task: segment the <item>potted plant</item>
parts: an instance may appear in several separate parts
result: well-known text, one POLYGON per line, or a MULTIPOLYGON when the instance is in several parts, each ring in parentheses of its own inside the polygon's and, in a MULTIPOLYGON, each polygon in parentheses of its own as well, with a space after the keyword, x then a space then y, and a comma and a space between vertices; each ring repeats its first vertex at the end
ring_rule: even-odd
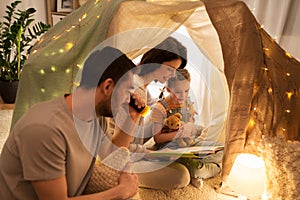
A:
POLYGON ((31 47, 33 46, 32 42, 40 36, 50 28, 50 26, 42 22, 39 22, 35 24, 31 24, 34 20, 33 16, 36 11, 34 8, 29 8, 25 10, 16 9, 21 2, 22 1, 17 0, 6 6, 6 14, 3 18, 3 21, 0 22, 0 94, 2 98, 5 103, 14 103, 16 95, 17 87, 21 74, 22 68, 30 52, 31 47), (12 87, 14 91, 7 90, 5 89, 12 87))

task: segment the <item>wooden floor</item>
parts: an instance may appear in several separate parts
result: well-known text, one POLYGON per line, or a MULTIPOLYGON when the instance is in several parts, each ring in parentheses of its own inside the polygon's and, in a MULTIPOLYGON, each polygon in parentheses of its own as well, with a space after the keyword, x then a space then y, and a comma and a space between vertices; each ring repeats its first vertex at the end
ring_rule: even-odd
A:
POLYGON ((13 110, 14 108, 14 104, 5 104, 1 98, 0 96, 0 110, 13 110))

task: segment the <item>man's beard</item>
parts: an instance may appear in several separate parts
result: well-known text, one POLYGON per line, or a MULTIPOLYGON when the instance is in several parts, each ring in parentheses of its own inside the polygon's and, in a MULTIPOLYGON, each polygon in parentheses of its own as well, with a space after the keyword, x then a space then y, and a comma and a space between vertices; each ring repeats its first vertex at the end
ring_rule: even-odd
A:
POLYGON ((110 100, 106 100, 108 101, 105 101, 96 105, 96 109, 95 107, 96 111, 97 117, 101 116, 108 117, 113 117, 113 115, 111 107, 110 100))

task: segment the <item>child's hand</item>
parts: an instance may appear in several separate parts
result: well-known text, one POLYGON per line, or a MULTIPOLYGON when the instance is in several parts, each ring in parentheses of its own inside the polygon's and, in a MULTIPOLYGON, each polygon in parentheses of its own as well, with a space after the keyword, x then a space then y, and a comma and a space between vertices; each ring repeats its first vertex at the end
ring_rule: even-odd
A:
POLYGON ((195 125, 193 123, 189 122, 185 124, 184 124, 179 128, 178 133, 180 136, 178 137, 185 138, 185 137, 192 138, 194 135, 195 129, 195 125))

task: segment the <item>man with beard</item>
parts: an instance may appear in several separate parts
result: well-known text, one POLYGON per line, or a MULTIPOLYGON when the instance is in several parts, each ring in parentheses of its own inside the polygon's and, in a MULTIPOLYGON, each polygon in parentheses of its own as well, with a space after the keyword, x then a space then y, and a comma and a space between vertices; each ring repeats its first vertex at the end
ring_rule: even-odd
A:
MULTIPOLYGON (((45 199, 53 200, 68 199, 128 199, 137 193, 138 185, 137 175, 130 173, 122 172, 117 186, 103 192, 87 195, 82 195, 96 156, 100 152, 107 155, 110 151, 103 153, 101 147, 105 137, 103 133, 106 127, 99 127, 98 116, 112 117, 123 104, 129 105, 130 93, 133 89, 132 73, 131 71, 135 66, 127 56, 117 49, 110 47, 105 47, 90 54, 84 64, 80 86, 74 90, 72 94, 66 94, 52 100, 38 103, 30 108, 17 122, 4 145, 0 158, 0 199, 20 199, 24 200, 45 199)), ((130 108, 133 123, 139 120, 140 115, 130 108)))

